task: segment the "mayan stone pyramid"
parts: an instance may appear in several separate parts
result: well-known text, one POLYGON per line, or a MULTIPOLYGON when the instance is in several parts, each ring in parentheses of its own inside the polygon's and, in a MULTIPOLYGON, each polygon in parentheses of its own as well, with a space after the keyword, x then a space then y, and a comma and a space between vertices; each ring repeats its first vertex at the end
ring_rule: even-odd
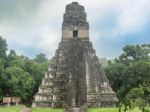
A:
POLYGON ((84 10, 84 7, 80 5, 76 2, 72 2, 71 4, 67 5, 65 13, 63 17, 62 30, 62 39, 55 53, 55 55, 52 59, 52 62, 48 69, 48 71, 43 79, 38 92, 35 97, 35 99, 32 105, 34 107, 50 107, 54 108, 61 107, 65 107, 66 112, 74 112, 70 109, 73 108, 77 110, 75 112, 86 112, 87 107, 114 107, 117 100, 116 95, 112 90, 110 86, 109 82, 106 76, 103 71, 92 45, 89 39, 89 24, 86 18, 86 14, 84 10), (78 111, 78 108, 82 110, 83 111, 78 111))

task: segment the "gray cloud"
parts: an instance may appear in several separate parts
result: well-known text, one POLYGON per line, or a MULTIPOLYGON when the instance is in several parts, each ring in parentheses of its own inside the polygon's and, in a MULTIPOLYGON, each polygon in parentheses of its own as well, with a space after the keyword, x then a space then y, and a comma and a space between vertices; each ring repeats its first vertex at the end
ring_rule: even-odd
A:
POLYGON ((0 19, 1 21, 5 21, 9 20, 14 21, 23 20, 30 19, 31 15, 34 15, 35 10, 37 10, 37 8, 40 3, 39 1, 41 0, 1 0, 0 3, 0 19))
MULTIPOLYGON (((0 0, 0 35, 6 38, 9 46, 9 48, 15 49, 19 54, 23 54, 32 57, 38 53, 43 52, 49 56, 52 56, 58 44, 61 39, 61 25, 63 14, 65 10, 65 5, 73 1, 71 0, 13 0, 0 0)), ((90 36, 91 40, 94 44, 99 56, 113 57, 118 55, 121 48, 116 49, 117 44, 113 46, 113 43, 119 39, 117 38, 124 38, 124 35, 134 32, 135 33, 142 29, 149 21, 150 8, 149 7, 150 1, 148 0, 104 0, 106 1, 94 0, 91 1, 87 0, 77 0, 80 4, 84 5, 87 13, 88 20, 90 24, 90 36), (106 53, 105 49, 109 49, 109 47, 113 48, 113 47, 117 50, 112 50, 112 56, 110 53, 106 53), (114 22, 113 18, 115 18, 115 23, 112 27, 108 22, 110 23, 114 22), (111 47, 108 43, 106 40, 111 40, 112 42, 111 47), (106 37, 105 45, 101 43, 106 37), (134 8, 133 6, 134 3, 134 8)))

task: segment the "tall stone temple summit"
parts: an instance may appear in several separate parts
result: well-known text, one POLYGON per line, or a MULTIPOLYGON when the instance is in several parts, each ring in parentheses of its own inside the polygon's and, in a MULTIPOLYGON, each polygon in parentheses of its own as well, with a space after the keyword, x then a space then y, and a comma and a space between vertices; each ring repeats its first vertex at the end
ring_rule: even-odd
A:
POLYGON ((92 43, 89 38, 89 24, 87 20, 86 14, 84 10, 84 7, 80 5, 76 2, 72 2, 72 3, 67 5, 65 12, 63 16, 62 31, 62 38, 57 50, 56 49, 55 55, 52 59, 52 63, 49 65, 48 70, 45 74, 45 76, 42 81, 42 83, 39 88, 38 92, 35 96, 35 100, 33 102, 32 107, 46 107, 57 108, 64 107, 66 112, 87 112, 87 107, 114 107, 117 100, 116 95, 113 91, 106 76, 103 71, 101 65, 94 49, 93 48, 92 43))

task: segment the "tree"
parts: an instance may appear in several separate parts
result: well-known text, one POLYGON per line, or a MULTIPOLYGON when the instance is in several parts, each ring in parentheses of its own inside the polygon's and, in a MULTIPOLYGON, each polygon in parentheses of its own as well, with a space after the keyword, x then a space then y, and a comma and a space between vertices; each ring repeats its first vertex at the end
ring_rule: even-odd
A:
POLYGON ((4 71, 4 62, 2 58, 0 58, 0 100, 1 102, 4 95, 2 88, 4 81, 3 83, 2 75, 4 71))
POLYGON ((123 80, 123 84, 121 88, 118 92, 118 96, 120 100, 121 99, 120 101, 124 104, 132 106, 135 105, 134 102, 135 99, 143 99, 144 102, 146 102, 142 104, 144 105, 145 103, 145 106, 150 103, 150 95, 149 97, 150 91, 150 63, 146 62, 145 62, 137 61, 139 62, 134 62, 136 63, 129 65, 131 66, 128 66, 124 72, 124 79, 126 80, 123 80))
POLYGON ((140 107, 141 105, 139 104, 143 104, 143 107, 149 104, 150 104, 150 95, 149 97, 150 91, 150 83, 149 85, 150 79, 150 44, 145 44, 141 45, 128 45, 123 48, 123 53, 118 57, 120 58, 116 58, 114 62, 110 62, 106 68, 105 67, 105 71, 110 81, 110 83, 115 91, 117 92, 117 95, 119 99, 120 106, 124 106, 125 107, 124 111, 125 111, 130 108, 135 106, 135 105, 140 107))
POLYGON ((129 63, 134 62, 140 60, 146 61, 150 61, 150 44, 145 44, 141 45, 137 44, 139 45, 128 45, 124 47, 123 48, 123 53, 118 57, 120 58, 115 60, 123 63, 127 65, 129 65, 129 63))
POLYGON ((4 95, 3 89, 2 88, 4 84, 4 82, 2 78, 2 75, 4 71, 4 68, 6 60, 5 61, 6 57, 7 45, 6 40, 1 37, 0 38, 0 101, 1 101, 4 95))
POLYGON ((40 85, 45 72, 47 70, 49 61, 43 53, 41 53, 34 59, 30 59, 27 57, 22 55, 18 55, 15 51, 16 50, 10 50, 10 51, 7 56, 7 53, 6 55, 7 45, 6 40, 1 37, 0 38, 0 100, 1 102, 3 97, 8 95, 11 96, 19 96, 23 99, 23 103, 31 104, 33 97, 33 96, 38 90, 39 85, 40 85))
MULTIPOLYGON (((48 61, 46 58, 43 63, 41 59, 39 63, 34 60, 35 59, 30 59, 22 55, 21 56, 17 55, 15 51, 14 50, 10 50, 10 52, 7 57, 7 66, 5 72, 5 76, 8 76, 3 79, 8 79, 7 77, 14 76, 18 77, 18 79, 14 78, 10 79, 9 81, 5 81, 5 88, 7 88, 7 91, 5 91, 5 95, 6 94, 10 93, 10 95, 19 95, 24 101, 25 102, 31 103, 32 98, 33 100, 33 96, 38 90, 39 85, 40 85, 45 72, 47 69, 48 65, 48 61), (15 83, 16 80, 21 81, 21 79, 26 79, 22 77, 25 77, 31 79, 30 77, 32 77, 32 81, 28 83, 35 83, 30 91, 30 92, 23 91, 18 84, 19 83, 15 83), (19 74, 21 78, 20 78, 16 75, 19 74), (24 94, 23 94, 21 93, 24 92, 24 94), (45 61, 46 59, 46 63, 45 61)), ((23 82, 22 86, 26 85, 23 82)), ((26 89, 24 88, 23 88, 24 90, 26 89)))
POLYGON ((6 67, 9 67, 11 65, 11 61, 15 59, 17 56, 16 52, 14 50, 10 50, 10 51, 6 59, 6 67))
POLYGON ((41 62, 39 63, 34 60, 28 59, 26 60, 25 61, 25 66, 24 70, 31 74, 33 77, 35 81, 35 85, 33 91, 33 95, 37 92, 40 85, 42 81, 43 76, 44 78, 45 71, 46 73, 48 66, 49 62, 46 58, 47 61, 45 62, 41 62))
POLYGON ((47 60, 45 54, 41 53, 39 54, 38 54, 34 60, 39 63, 46 62, 47 60))
POLYGON ((3 73, 3 79, 6 83, 5 84, 6 89, 5 90, 5 94, 9 95, 10 96, 20 96, 23 100, 24 101, 29 101, 28 99, 32 97, 32 93, 35 83, 33 77, 27 72, 26 72, 22 69, 19 67, 14 66, 6 68, 5 73, 4 75, 3 73))
POLYGON ((0 58, 5 59, 6 57, 7 45, 5 38, 4 40, 0 35, 0 58))
POLYGON ((109 63, 107 67, 105 68, 105 72, 107 76, 110 81, 110 84, 114 91, 117 92, 122 85, 123 81, 123 71, 125 70, 126 66, 122 63, 109 63))

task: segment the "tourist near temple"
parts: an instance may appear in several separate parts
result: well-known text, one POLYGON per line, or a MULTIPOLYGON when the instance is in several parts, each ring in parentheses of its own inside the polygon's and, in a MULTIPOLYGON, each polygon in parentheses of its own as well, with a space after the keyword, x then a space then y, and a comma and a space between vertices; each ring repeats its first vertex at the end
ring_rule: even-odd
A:
POLYGON ((116 94, 112 89, 106 76, 102 68, 91 41, 89 35, 89 24, 87 20, 87 16, 85 12, 84 7, 76 2, 72 2, 72 3, 67 5, 64 15, 63 14, 62 33, 61 41, 59 44, 58 48, 55 52, 55 54, 51 61, 53 62, 49 66, 48 71, 46 72, 38 91, 33 102, 32 107, 42 107, 61 108, 65 108, 65 112, 87 112, 87 107, 114 107, 117 101, 116 94))

